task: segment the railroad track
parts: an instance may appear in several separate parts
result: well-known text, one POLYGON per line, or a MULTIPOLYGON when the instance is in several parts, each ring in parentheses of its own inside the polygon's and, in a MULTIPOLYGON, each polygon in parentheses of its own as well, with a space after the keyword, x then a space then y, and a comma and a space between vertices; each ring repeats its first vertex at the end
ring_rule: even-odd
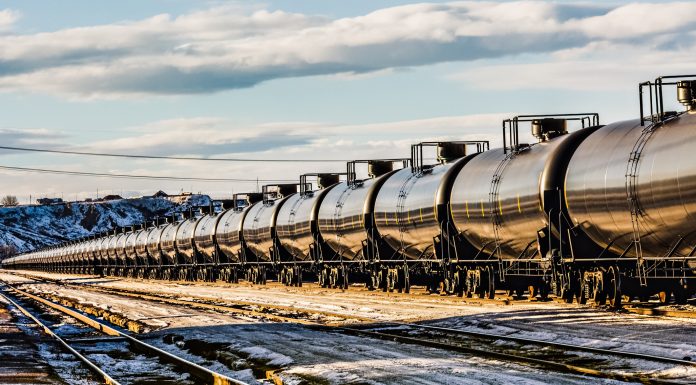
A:
POLYGON ((370 319, 337 313, 236 300, 213 301, 200 297, 195 297, 191 300, 174 299, 167 295, 109 288, 103 288, 60 282, 62 284, 90 291, 202 309, 245 314, 249 316, 269 318, 279 322, 294 322, 324 331, 357 335, 431 347, 479 356, 526 364, 555 371, 632 382, 651 384, 685 384, 690 382, 651 377, 648 373, 639 373, 639 368, 646 363, 691 367, 696 367, 696 362, 685 360, 620 350, 606 349, 505 335, 410 323, 396 322, 376 323, 370 319), (349 326, 339 322, 325 322, 315 315, 338 317, 355 322, 349 326), (625 373, 632 368, 637 369, 635 373, 625 373))
POLYGON ((6 291, 0 295, 35 323, 46 333, 82 362, 105 383, 111 385, 121 385, 120 378, 130 379, 142 375, 144 381, 159 384, 180 384, 247 385, 246 383, 208 369, 186 359, 175 355, 156 347, 69 308, 6 284, 6 291), (62 316, 71 318, 86 326, 81 328, 70 328, 69 337, 62 336, 57 327, 51 328, 41 319, 41 315, 34 314, 27 306, 21 303, 28 299, 41 307, 45 307, 59 312, 62 316), (136 371, 127 373, 109 374, 109 369, 104 368, 88 357, 91 352, 106 355, 118 362, 120 369, 131 367, 136 371), (156 374, 138 372, 139 368, 145 367, 143 361, 148 358, 152 360, 151 365, 161 367, 160 359, 170 365, 156 374), (187 380, 181 373, 191 374, 191 380, 187 380), (131 350, 143 353, 141 354, 129 354, 131 350))

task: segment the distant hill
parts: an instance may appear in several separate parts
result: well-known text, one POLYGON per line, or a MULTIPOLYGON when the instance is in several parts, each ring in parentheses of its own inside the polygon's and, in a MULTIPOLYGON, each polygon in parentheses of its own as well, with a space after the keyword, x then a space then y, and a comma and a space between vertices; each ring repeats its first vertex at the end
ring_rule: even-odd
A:
POLYGON ((123 199, 104 202, 87 202, 32 206, 22 206, 7 208, 0 208, 0 250, 15 250, 20 253, 105 232, 121 227, 139 224, 157 217, 169 216, 175 213, 185 211, 192 207, 208 205, 211 199, 206 195, 192 195, 188 200, 180 204, 171 201, 165 198, 155 198, 149 197, 134 199, 123 199))

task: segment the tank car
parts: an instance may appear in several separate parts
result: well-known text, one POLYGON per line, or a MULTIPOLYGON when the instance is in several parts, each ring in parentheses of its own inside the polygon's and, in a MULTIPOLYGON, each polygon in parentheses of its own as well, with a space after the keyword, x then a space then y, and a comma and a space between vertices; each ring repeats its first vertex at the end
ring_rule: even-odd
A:
POLYGON ((150 267, 149 258, 147 250, 147 243, 149 234, 152 229, 147 226, 146 222, 137 233, 134 248, 136 260, 136 269, 135 276, 139 278, 150 278, 150 267))
POLYGON ((276 236, 274 247, 278 250, 280 281, 287 285, 302 286, 303 278, 303 271, 312 269, 317 257, 316 252, 319 244, 316 239, 317 233, 317 216, 319 208, 325 196, 339 181, 340 174, 332 173, 323 173, 319 174, 305 174, 300 177, 299 192, 289 195, 283 205, 278 208, 274 228, 276 236), (312 183, 307 180, 315 176, 318 189, 312 189, 312 183))
POLYGON ((368 287, 373 288, 377 286, 375 269, 373 265, 375 250, 385 248, 377 240, 373 217, 376 193, 388 176, 396 172, 393 165, 401 163, 401 168, 408 166, 408 159, 378 159, 374 160, 358 160, 347 163, 346 181, 341 182, 327 192, 317 211, 317 233, 316 260, 319 283, 325 287, 347 287, 350 273, 354 274, 367 272, 368 287), (367 178, 357 178, 356 165, 367 165, 367 178))
POLYGON ((125 235, 124 246, 124 252, 125 258, 124 262, 125 266, 124 276, 129 277, 133 277, 136 275, 137 265, 137 256, 135 248, 135 243, 137 236, 138 229, 136 231, 133 227, 129 227, 125 235))
POLYGON ((572 156, 566 174, 564 202, 574 230, 588 238, 602 249, 596 254, 581 253, 571 247, 568 259, 579 271, 581 301, 591 296, 601 303, 608 300, 612 306, 620 306, 623 296, 644 298, 656 292, 665 303, 673 293, 678 302, 684 303, 695 291, 696 247, 696 164, 692 153, 696 138, 696 84, 696 75, 663 77, 641 84, 641 116, 637 119, 608 124, 586 139, 572 156), (687 108, 681 113, 664 111, 663 86, 676 86, 678 102, 687 108), (642 92, 647 88, 650 92, 650 117, 643 117, 644 102, 642 92))
POLYGON ((262 188, 263 199, 251 206, 245 216, 242 226, 242 234, 246 247, 244 251, 243 258, 246 268, 247 280, 256 283, 265 283, 270 269, 278 263, 284 250, 278 247, 276 240, 275 225, 279 208, 286 202, 289 196, 298 192, 298 186, 294 184, 281 184, 279 185, 267 185, 262 188))
POLYGON ((175 253, 177 257, 177 265, 180 273, 180 279, 192 281, 197 278, 198 268, 196 258, 196 252, 194 242, 194 231, 201 217, 195 215, 192 210, 185 214, 185 218, 179 225, 175 233, 174 243, 175 249, 175 253))
POLYGON ((494 296, 497 285, 521 296, 526 287, 533 298, 538 292, 544 299, 550 291, 555 269, 550 263, 548 238, 559 233, 548 219, 554 208, 553 199, 563 188, 564 171, 570 156, 585 138, 599 128, 598 114, 564 114, 560 115, 531 115, 519 116, 503 121, 504 147, 488 151, 472 159, 457 174, 450 196, 450 212, 455 231, 449 235, 461 237, 459 248, 455 254, 457 263, 465 268, 461 273, 464 280, 458 288, 466 295, 494 296), (519 125, 523 121, 531 124, 532 134, 538 142, 531 144, 519 144, 519 125), (581 130, 568 134, 567 125, 569 121, 578 121, 583 126, 581 130), (463 244, 472 246, 473 250, 461 252, 463 244))
POLYGON ((214 247, 219 267, 219 273, 220 279, 229 282, 237 282, 240 271, 244 266, 242 264, 246 261, 245 256, 252 252, 247 247, 244 241, 242 231, 242 225, 250 207, 260 201, 262 201, 262 193, 239 193, 234 195, 231 204, 232 207, 225 207, 225 211, 219 215, 214 231, 214 247))
POLYGON ((171 279, 171 271, 169 267, 165 267, 163 262, 164 258, 162 254, 160 243, 163 232, 169 225, 168 223, 161 224, 157 220, 154 225, 147 234, 146 247, 148 259, 148 275, 153 278, 171 279))
POLYGON ((373 219, 375 223, 376 236, 389 247, 383 250, 375 250, 375 262, 378 266, 377 281, 382 288, 388 290, 396 289, 407 292, 410 288, 412 271, 424 277, 431 291, 436 291, 440 281, 439 277, 444 273, 441 256, 437 253, 442 224, 445 218, 443 209, 447 204, 454 174, 451 170, 458 170, 472 158, 489 147, 489 143, 485 141, 462 141, 458 142, 424 142, 411 146, 411 166, 400 170, 387 177, 376 194, 373 219), (435 148, 437 152, 437 163, 425 164, 424 148, 435 148), (474 148, 474 154, 467 156, 467 148, 474 148))

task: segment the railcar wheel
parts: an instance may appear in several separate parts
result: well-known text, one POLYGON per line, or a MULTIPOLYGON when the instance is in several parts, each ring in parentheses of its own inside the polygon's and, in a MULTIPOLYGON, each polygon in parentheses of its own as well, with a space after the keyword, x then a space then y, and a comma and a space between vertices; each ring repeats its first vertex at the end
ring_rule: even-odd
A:
POLYGON ((592 297, 595 304, 601 306, 606 304, 607 292, 605 289, 604 279, 606 278, 607 273, 602 274, 596 274, 592 281, 593 287, 592 285, 593 290, 592 297))
POLYGON ((688 298, 688 293, 687 289, 681 286, 678 286, 674 291, 674 295, 675 303, 681 305, 687 304, 688 298))
POLYGON ((487 295, 490 283, 488 282, 490 277, 488 273, 488 266, 478 271, 480 275, 479 280, 477 290, 476 289, 479 298, 484 299, 488 296, 487 295))
POLYGON ((530 300, 530 301, 536 298, 537 292, 537 290, 535 286, 533 285, 529 285, 528 287, 528 291, 529 295, 528 300, 530 300))
POLYGON ((387 288, 388 292, 393 292, 396 286, 398 277, 395 277, 395 273, 393 269, 389 268, 387 275, 387 288))
POLYGON ((514 295, 513 298, 516 299, 523 299, 524 295, 524 291, 525 292, 523 288, 517 288, 513 290, 510 291, 512 291, 514 295))
POLYGON ((586 304, 589 297, 590 291, 590 287, 589 283, 584 280, 584 276, 581 274, 578 279, 579 279, 579 287, 580 285, 579 291, 576 298, 578 304, 586 304))
POLYGON ((454 290, 457 297, 462 297, 463 295, 463 280, 462 276, 464 272, 461 270, 457 270, 454 274, 454 290))
POLYGON ((496 273, 494 268, 489 268, 488 271, 488 281, 487 290, 486 294, 488 299, 495 299, 495 295, 496 291, 495 286, 495 277, 496 273))
POLYGON ((549 297, 549 291, 550 293, 549 286, 545 283, 541 283, 539 289, 540 302, 541 301, 547 301, 549 297))
POLYGON ((408 265, 404 265, 403 270, 404 270, 403 277, 403 283, 404 293, 410 293, 410 280, 409 269, 408 265))
POLYGON ((369 279, 367 283, 368 290, 373 291, 379 288, 379 280, 378 275, 375 271, 371 270, 370 271, 369 275, 370 273, 369 279))
POLYGON ((608 282, 607 288, 608 290, 607 295, 609 303, 612 308, 617 309, 621 307, 622 303, 621 284, 621 280, 620 271, 618 266, 611 266, 608 272, 608 282))
POLYGON ((670 301, 672 294, 670 290, 659 291, 658 296, 659 302, 662 304, 668 304, 670 301))
POLYGON ((347 290, 349 286, 349 283, 347 269, 343 268, 341 268, 342 282, 342 289, 347 290))

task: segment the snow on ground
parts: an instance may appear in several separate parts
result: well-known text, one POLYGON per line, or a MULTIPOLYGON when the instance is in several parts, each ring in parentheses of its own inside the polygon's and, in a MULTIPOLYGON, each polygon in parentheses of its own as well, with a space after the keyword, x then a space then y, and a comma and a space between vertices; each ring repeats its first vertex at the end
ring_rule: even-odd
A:
MULTIPOLYGON (((194 284, 129 279, 76 276, 40 273, 51 278, 69 279, 75 283, 130 290, 164 293, 179 297, 201 297, 217 300, 238 300, 333 312, 351 316, 369 317, 378 321, 418 320, 428 324, 596 347, 611 348, 678 358, 696 358, 696 320, 615 313, 587 306, 521 301, 480 301, 449 297, 373 292, 352 288, 347 291, 329 290, 310 285, 300 288, 290 288, 276 284, 264 286, 236 285, 222 283, 194 284)), ((164 347, 179 349, 179 345, 164 342, 164 335, 180 335, 184 340, 220 344, 218 348, 251 360, 262 361, 271 366, 279 366, 291 384, 292 376, 327 379, 330 383, 413 384, 449 383, 488 384, 587 383, 587 379, 543 372, 521 366, 490 361, 438 350, 308 329, 295 324, 276 324, 167 305, 40 283, 34 283, 24 286, 75 298, 104 306, 146 321, 150 318, 166 322, 164 329, 151 334, 164 347)), ((656 365, 644 368, 670 375, 671 365, 656 365)), ((675 376, 696 375, 696 372, 673 369, 675 376)), ((15 276, 7 279, 24 280, 15 276)))
MULTIPOLYGON (((587 384, 589 379, 583 377, 556 373, 552 374, 543 371, 509 363, 481 359, 461 354, 412 345, 405 345, 393 342, 312 330, 296 324, 260 324, 224 325, 214 327, 169 329, 151 333, 151 337, 174 334, 184 336, 189 341, 214 341, 219 352, 242 355, 273 368, 279 366, 284 370, 279 373, 287 384, 314 380, 318 383, 341 384, 402 384, 406 385, 445 384, 587 384)), ((171 348, 162 338, 151 342, 162 348, 171 348)), ((615 381, 591 379, 593 384, 620 384, 615 381)))

